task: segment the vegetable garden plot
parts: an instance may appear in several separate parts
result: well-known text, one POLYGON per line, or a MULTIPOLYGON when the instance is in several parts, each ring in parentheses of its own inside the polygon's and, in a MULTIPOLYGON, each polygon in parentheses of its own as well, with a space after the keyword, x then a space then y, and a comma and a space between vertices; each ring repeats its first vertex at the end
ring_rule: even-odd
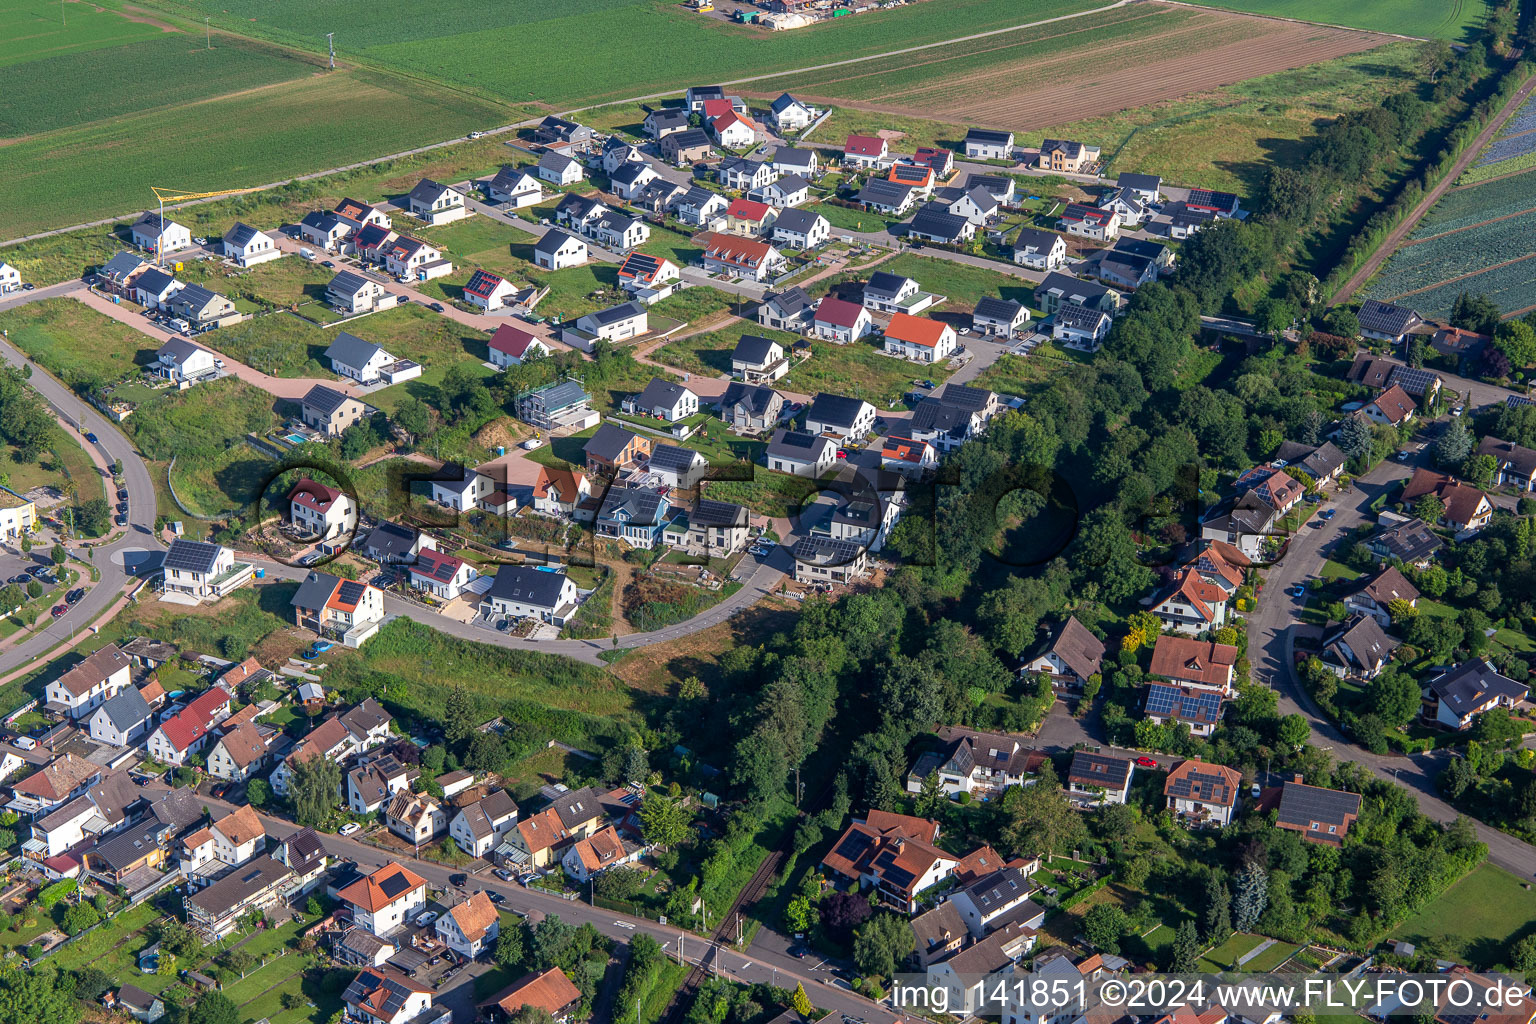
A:
POLYGON ((1424 317, 1446 317, 1459 294, 1485 294, 1506 314, 1536 306, 1536 256, 1500 267, 1414 295, 1409 304, 1424 317))
POLYGON ((1490 265, 1536 253, 1536 211, 1473 228, 1448 234, 1417 244, 1405 246, 1394 253, 1385 271, 1370 290, 1372 295, 1385 298, 1394 297, 1468 274, 1474 274, 1490 265))
POLYGON ((1485 221, 1536 207, 1536 174, 1522 174, 1470 188, 1455 189, 1448 192, 1413 233, 1411 239, 1418 239, 1468 227, 1485 221))
POLYGON ((1500 138, 1536 129, 1536 95, 1533 95, 1506 123, 1500 133, 1500 138))
POLYGON ((1501 139, 1491 144, 1478 159, 1476 166, 1482 167, 1513 159, 1528 153, 1536 152, 1536 131, 1531 131, 1524 134, 1501 139))

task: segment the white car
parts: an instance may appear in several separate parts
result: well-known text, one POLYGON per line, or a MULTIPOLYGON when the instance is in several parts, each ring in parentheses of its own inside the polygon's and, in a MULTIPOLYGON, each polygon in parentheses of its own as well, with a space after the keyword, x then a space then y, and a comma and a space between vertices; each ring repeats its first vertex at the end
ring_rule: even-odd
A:
POLYGON ((361 831, 362 826, 356 822, 349 822, 341 827, 338 833, 342 836, 349 836, 361 831))
POLYGON ((433 924, 439 916, 437 912, 428 911, 418 916, 415 921, 416 925, 423 927, 433 924))
POLYGON ((17 748, 24 751, 29 751, 35 749, 37 745, 36 740, 28 736, 22 736, 17 738, 13 741, 13 745, 17 748))
POLYGON ((544 441, 536 437, 530 438, 521 443, 520 447, 525 450, 535 450, 543 446, 544 441))

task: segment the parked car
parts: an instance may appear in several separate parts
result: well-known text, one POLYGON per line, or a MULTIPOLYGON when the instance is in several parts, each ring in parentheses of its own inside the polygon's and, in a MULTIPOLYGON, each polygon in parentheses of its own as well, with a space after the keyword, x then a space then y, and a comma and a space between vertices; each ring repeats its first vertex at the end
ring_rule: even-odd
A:
POLYGON ((342 836, 349 836, 361 831, 362 826, 356 822, 350 822, 340 827, 339 834, 342 836))
POLYGON ((119 488, 117 492, 117 498, 121 500, 126 500, 129 496, 128 492, 126 488, 119 488))
POLYGON ((445 311, 445 307, 441 303, 433 302, 428 305, 430 309, 435 312, 441 313, 445 311))
POLYGON ((439 916, 437 912, 428 911, 419 915, 415 920, 416 925, 423 927, 433 924, 439 916))
POLYGON ((500 892, 493 890, 487 890, 487 898, 494 904, 500 904, 504 902, 505 898, 500 892))
POLYGON ((94 444, 98 444, 98 437, 92 432, 87 432, 85 436, 88 442, 94 444))
POLYGON ((508 869, 504 868, 498 868, 492 873, 498 878, 506 882, 510 882, 514 881, 516 877, 514 873, 508 869))
POLYGON ((116 524, 120 526, 127 526, 127 515, 119 513, 115 518, 116 524))
POLYGON ((73 604, 79 601, 83 596, 84 592, 83 588, 77 588, 68 592, 66 596, 66 603, 73 604))
POLYGON ((525 450, 535 450, 543 446, 544 442, 538 438, 529 438, 521 443, 520 447, 525 450))
POLYGON ((468 878, 467 873, 456 873, 449 876, 449 884, 455 887, 462 887, 467 884, 468 878))
POLYGON ((1327 521, 1332 520, 1336 514, 1337 510, 1332 508, 1323 510, 1319 514, 1319 516, 1322 520, 1327 521))
POLYGON ((60 617, 68 611, 68 605, 66 604, 55 605, 51 613, 54 618, 60 617))
POLYGON ((30 581, 32 577, 25 573, 21 573, 9 578, 7 582, 11 584, 23 584, 30 581))
POLYGON ((37 745, 36 739, 26 736, 21 736, 13 740, 13 746, 21 750, 28 751, 35 749, 37 745))
POLYGON ((1159 767, 1159 763, 1154 758, 1144 755, 1136 758, 1135 762, 1139 767, 1155 769, 1159 767))

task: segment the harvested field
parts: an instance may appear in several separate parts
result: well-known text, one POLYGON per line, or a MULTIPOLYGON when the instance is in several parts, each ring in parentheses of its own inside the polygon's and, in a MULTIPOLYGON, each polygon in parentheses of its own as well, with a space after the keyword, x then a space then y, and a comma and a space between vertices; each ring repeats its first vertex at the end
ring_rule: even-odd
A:
POLYGON ((1381 46, 1391 40, 1383 35, 1157 4, 1139 4, 1066 22, 906 56, 753 83, 754 94, 775 94, 782 89, 826 102, 891 113, 911 113, 952 123, 993 125, 1021 130, 1090 118, 1179 97, 1381 46), (1091 50, 1099 74, 1084 74, 1084 56, 1091 50))

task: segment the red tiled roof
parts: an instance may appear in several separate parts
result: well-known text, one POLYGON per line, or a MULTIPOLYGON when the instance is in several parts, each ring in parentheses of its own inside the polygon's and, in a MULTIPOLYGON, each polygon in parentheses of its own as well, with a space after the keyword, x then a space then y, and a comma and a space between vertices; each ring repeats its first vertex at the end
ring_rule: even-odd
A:
POLYGON ((712 233, 705 239, 706 255, 731 265, 754 268, 764 260, 772 249, 770 243, 722 233, 712 233))
POLYGON ((885 336, 903 342, 908 342, 930 348, 936 347, 950 328, 942 322, 923 317, 898 312, 893 314, 885 332, 885 336))
POLYGON ((1371 404, 1375 405, 1389 422, 1394 425, 1403 422, 1416 408, 1414 401, 1399 385, 1394 384, 1375 399, 1371 404))
POLYGON ((1152 675, 1197 682, 1214 687, 1225 686, 1229 678, 1230 670, 1238 658, 1238 649, 1234 646, 1202 641, 1191 638, 1162 635, 1157 638, 1149 670, 1152 675))
POLYGON ((526 1006, 535 1006, 551 1015, 556 1015, 581 1000, 581 993, 559 967, 552 967, 540 974, 527 976, 487 1000, 482 1006, 494 1005, 510 1018, 526 1006))
POLYGON ((352 883, 338 894, 343 901, 366 909, 369 913, 376 913, 417 889, 426 886, 425 880, 400 864, 391 861, 371 874, 352 883), (392 890, 394 895, 386 895, 386 889, 392 890), (403 885, 393 882, 398 877, 403 885))
POLYGON ((769 214, 770 208, 767 204, 743 198, 736 198, 730 203, 727 209, 727 216, 743 220, 756 221, 761 221, 769 214))
POLYGON ((850 134, 847 138, 844 149, 845 154, 869 156, 879 156, 886 151, 886 144, 884 140, 878 137, 850 134))
POLYGON ((231 695, 220 687, 215 686, 194 700, 175 716, 161 723, 160 730, 177 751, 184 751, 204 736, 212 723, 213 715, 221 708, 229 704, 231 695))
POLYGON ((909 438, 894 436, 888 436, 885 440, 881 454, 883 459, 912 463, 921 463, 928 447, 926 443, 913 440, 909 438))
POLYGON ((343 496, 341 491, 306 477, 300 479, 289 493, 289 501, 321 513, 327 512, 333 502, 343 496))
POLYGON ((546 467, 541 467, 534 490, 535 497, 549 497, 549 487, 554 486, 561 496, 562 501, 573 501, 578 494, 583 477, 578 470, 546 467))
POLYGON ((862 305, 826 295, 819 304, 815 316, 816 321, 839 327, 850 328, 854 327, 865 312, 862 305))
POLYGON ((734 108, 730 99, 722 98, 702 101, 702 115, 707 121, 734 112, 734 108))
POLYGON ((535 335, 509 324, 504 324, 498 327, 488 343, 490 349, 501 352, 515 358, 522 358, 527 351, 531 343, 538 339, 535 335))

